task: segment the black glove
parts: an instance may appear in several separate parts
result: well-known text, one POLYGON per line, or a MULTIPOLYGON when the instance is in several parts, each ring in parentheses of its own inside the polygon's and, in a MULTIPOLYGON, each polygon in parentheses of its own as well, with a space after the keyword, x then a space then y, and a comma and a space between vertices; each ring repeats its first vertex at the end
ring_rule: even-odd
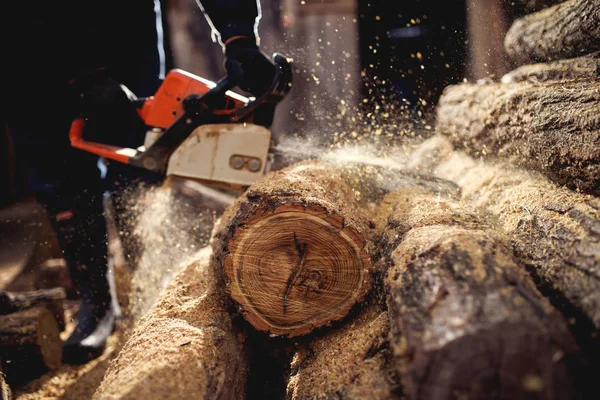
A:
POLYGON ((142 144, 145 133, 145 125, 138 114, 134 102, 136 96, 114 79, 108 71, 103 69, 99 69, 91 72, 87 71, 71 82, 70 87, 72 95, 76 98, 76 112, 86 118, 86 126, 82 135, 86 140, 119 146, 134 148, 142 144))
POLYGON ((226 44, 225 57, 225 67, 229 78, 233 80, 243 90, 250 93, 256 97, 267 91, 273 79, 275 72, 275 68, 272 62, 261 52, 253 39, 244 37, 239 37, 226 44))

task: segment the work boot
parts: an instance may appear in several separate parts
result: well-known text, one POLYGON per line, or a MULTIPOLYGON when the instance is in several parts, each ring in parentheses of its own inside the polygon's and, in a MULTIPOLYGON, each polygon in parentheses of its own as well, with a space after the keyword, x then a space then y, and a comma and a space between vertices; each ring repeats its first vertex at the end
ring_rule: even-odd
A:
POLYGON ((71 276, 81 301, 80 307, 76 315, 77 324, 74 331, 64 344, 63 351, 63 362, 74 364, 84 363, 101 355, 120 315, 112 273, 112 268, 108 268, 107 261, 108 249, 107 245, 106 222, 102 213, 102 199, 91 196, 84 202, 89 208, 82 210, 73 210, 57 214, 56 228, 59 241, 70 269, 71 276))

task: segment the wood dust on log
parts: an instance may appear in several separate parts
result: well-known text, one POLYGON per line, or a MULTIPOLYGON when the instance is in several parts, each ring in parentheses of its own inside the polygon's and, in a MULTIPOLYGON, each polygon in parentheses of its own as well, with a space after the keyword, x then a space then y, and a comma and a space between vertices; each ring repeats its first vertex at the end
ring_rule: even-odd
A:
POLYGON ((387 340, 389 329, 389 318, 384 306, 373 301, 361 310, 352 318, 343 325, 325 333, 319 333, 307 343, 301 344, 292 359, 290 380, 287 385, 286 398, 291 400, 312 399, 392 399, 399 398, 397 392, 399 387, 393 367, 390 363, 390 353, 387 340))
POLYGON ((536 289, 529 275, 514 262, 511 252, 471 210, 437 195, 433 196, 420 190, 402 190, 386 196, 384 211, 388 213, 383 246, 390 248, 389 261, 390 267, 386 281, 391 332, 390 341, 405 394, 411 398, 511 398, 573 399, 578 389, 578 374, 581 362, 577 355, 578 349, 564 319, 536 289))
POLYGON ((515 21, 505 36, 505 50, 512 59, 519 64, 526 64, 538 61, 554 60, 575 57, 600 50, 600 6, 596 0, 569 0, 535 13, 527 15, 515 21))
POLYGON ((195 256, 195 260, 178 273, 146 316, 141 319, 117 357, 111 364, 99 388, 94 396, 94 400, 107 399, 176 399, 187 398, 194 399, 209 398, 240 399, 244 397, 247 372, 247 362, 242 345, 243 339, 234 333, 231 320, 226 308, 226 298, 210 264, 210 248, 202 250, 195 256))
POLYGON ((463 200, 472 204, 479 210, 492 216, 500 230, 508 237, 517 257, 539 281, 540 286, 565 299, 591 321, 596 329, 600 329, 600 201, 594 196, 578 194, 549 182, 544 176, 503 163, 494 164, 474 159, 462 152, 452 150, 451 143, 438 136, 424 142, 423 146, 430 149, 437 147, 436 153, 443 155, 436 164, 425 158, 423 164, 415 157, 411 162, 412 166, 432 170, 435 175, 456 182, 462 190, 463 200))
POLYGON ((520 166, 541 172, 556 183, 589 193, 600 194, 600 119, 597 114, 600 103, 600 81, 571 80, 532 84, 528 82, 473 84, 461 84, 448 87, 440 99, 437 110, 438 131, 449 138, 456 148, 463 149, 473 156, 494 156, 506 159, 520 166))
POLYGON ((575 80, 582 80, 593 81, 597 80, 600 75, 600 52, 597 52, 576 58, 559 60, 546 63, 539 63, 521 66, 506 74, 501 79, 502 83, 528 82, 532 83, 555 82, 575 80))
POLYGON ((241 308, 244 316, 255 328, 275 335, 292 336, 303 335, 330 322, 342 319, 357 302, 361 301, 369 289, 371 264, 366 233, 369 229, 367 220, 356 204, 356 195, 346 184, 333 165, 318 161, 308 161, 269 174, 254 184, 224 214, 218 227, 214 246, 217 265, 224 273, 228 292, 241 308))

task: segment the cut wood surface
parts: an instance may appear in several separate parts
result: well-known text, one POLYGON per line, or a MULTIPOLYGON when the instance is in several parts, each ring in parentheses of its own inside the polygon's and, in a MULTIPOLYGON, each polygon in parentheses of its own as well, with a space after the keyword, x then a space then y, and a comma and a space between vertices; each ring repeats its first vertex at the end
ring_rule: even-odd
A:
POLYGON ((76 298, 76 292, 71 279, 70 272, 65 260, 61 258, 53 258, 44 261, 38 268, 35 274, 34 283, 36 289, 50 289, 58 287, 64 288, 69 296, 76 298))
POLYGON ((503 76, 501 80, 504 83, 526 82, 536 83, 585 79, 589 81, 596 81, 600 75, 600 52, 597 52, 576 58, 559 60, 546 63, 540 63, 525 65, 519 67, 503 76))
POLYGON ((597 0, 569 0, 535 13, 527 15, 515 21, 505 36, 505 50, 512 59, 519 64, 526 64, 538 61, 554 60, 575 57, 600 50, 600 5, 597 0))
POLYGON ((448 137, 457 148, 476 156, 495 156, 507 159, 518 165, 541 172, 557 183, 588 193, 600 194, 600 120, 598 112, 600 105, 600 81, 573 80, 535 84, 524 82, 513 83, 461 84, 448 87, 440 99, 437 111, 437 122, 439 131, 448 137))
POLYGON ((45 307, 53 313, 59 326, 60 331, 64 331, 66 323, 63 304, 66 299, 66 293, 65 289, 61 287, 25 292, 14 292, 0 291, 0 315, 4 315, 23 310, 36 306, 41 305, 45 307))
POLYGON ((411 160, 411 166, 433 171, 436 176, 454 181, 461 187, 464 201, 472 203, 477 209, 490 214, 495 218, 501 231, 507 235, 518 258, 538 279, 542 287, 552 292, 561 303, 563 298, 592 322, 596 328, 600 329, 600 200, 592 196, 579 194, 557 186, 538 173, 526 171, 503 163, 494 164, 474 159, 461 152, 453 151, 450 143, 442 137, 435 136, 423 143, 422 148, 440 155, 436 164, 429 158, 419 158, 424 152, 415 152, 416 157, 411 160))
POLYGON ((1 362, 0 365, 0 400, 12 400, 13 398, 12 391, 10 387, 6 381, 6 377, 2 369, 1 368, 1 362))
POLYGON ((387 339, 389 328, 388 314, 380 304, 370 304, 360 311, 357 316, 338 328, 316 336, 307 343, 300 345, 292 360, 290 379, 287 386, 286 398, 291 400, 312 399, 397 399, 398 384, 390 360, 390 355, 387 339))
POLYGON ((244 399, 247 371, 247 362, 241 340, 235 333, 226 307, 227 299, 210 264, 210 248, 205 248, 198 253, 195 260, 176 275, 148 314, 143 317, 106 373, 104 378, 93 399, 244 399))
POLYGON ((573 399, 577 392, 579 360, 577 356, 578 349, 564 319, 537 290, 527 272, 516 264, 509 249, 479 222, 476 214, 459 204, 415 190, 403 190, 386 196, 382 210, 388 217, 384 230, 383 245, 389 248, 389 269, 386 281, 391 332, 390 343, 405 395, 412 399, 503 398, 573 399))
POLYGON ((0 359, 2 363, 2 368, 7 377, 9 383, 21 383, 30 378, 38 376, 42 373, 59 367, 62 359, 62 342, 60 338, 58 325, 53 313, 41 305, 21 311, 0 316, 0 359))
POLYGON ((244 316, 256 329, 278 335, 297 336, 344 317, 356 303, 364 297, 370 285, 371 262, 364 234, 368 228, 366 221, 354 204, 357 196, 344 182, 340 173, 329 163, 312 161, 300 163, 268 175, 253 185, 223 216, 217 233, 214 247, 219 266, 224 273, 228 291, 241 308, 244 316))

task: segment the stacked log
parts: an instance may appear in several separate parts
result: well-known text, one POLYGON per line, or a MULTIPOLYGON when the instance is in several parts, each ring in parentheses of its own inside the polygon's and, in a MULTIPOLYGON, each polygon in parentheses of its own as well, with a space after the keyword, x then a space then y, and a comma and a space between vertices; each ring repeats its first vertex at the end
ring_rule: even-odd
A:
POLYGON ((389 269, 386 280, 391 333, 390 344, 405 393, 409 398, 525 398, 574 398, 578 385, 578 349, 564 319, 536 289, 528 274, 513 261, 511 252, 496 235, 481 222, 476 214, 460 204, 416 190, 402 190, 386 196, 382 208, 387 218, 383 227, 382 246, 388 248, 389 269))
POLYGON ((524 264, 536 279, 541 289, 552 297, 557 304, 564 304, 600 329, 600 201, 594 196, 581 194, 559 187, 540 174, 515 167, 504 162, 493 163, 472 158, 463 152, 453 150, 451 144, 442 137, 435 136, 422 144, 420 151, 415 152, 410 164, 414 168, 432 171, 436 176, 456 182, 462 190, 463 200, 474 205, 476 209, 492 216, 498 227, 509 239, 513 249, 520 262, 524 264), (436 161, 422 155, 430 152, 439 155, 436 161))
POLYGON ((254 185, 224 214, 218 227, 214 247, 217 268, 223 274, 228 292, 238 305, 245 319, 257 329, 271 334, 290 337, 302 335, 345 317, 355 304, 362 300, 370 287, 371 260, 365 234, 368 230, 368 222, 356 205, 356 194, 345 184, 341 174, 331 165, 325 162, 311 161, 300 163, 268 175, 254 185))
POLYGON ((600 7, 596 0, 569 0, 516 20, 505 36, 505 49, 509 56, 519 64, 576 57, 600 49, 600 7))
POLYGON ((505 49, 516 63, 556 60, 548 63, 524 66, 508 74, 499 82, 484 81, 473 84, 460 84, 447 87, 440 99, 437 110, 437 122, 439 131, 450 139, 456 148, 463 149, 471 155, 506 159, 520 166, 541 172, 557 184, 588 193, 600 195, 600 120, 596 115, 600 103, 597 52, 600 48, 600 7, 595 0, 570 0, 516 20, 506 36, 505 49))
POLYGON ((387 338, 389 331, 389 317, 384 305, 374 301, 362 309, 359 313, 337 329, 318 334, 307 343, 300 344, 292 359, 290 378, 287 385, 286 398, 291 400, 310 399, 392 399, 399 398, 400 389, 393 366, 390 361, 391 357, 387 338))
POLYGON ((176 275, 148 314, 143 317, 106 373, 104 378, 93 399, 178 399, 185 398, 196 399, 207 398, 244 399, 247 371, 247 360, 242 344, 244 336, 238 336, 228 313, 225 295, 210 265, 211 249, 205 248, 198 253, 195 260, 176 275))
POLYGON ((36 306, 27 309, 0 316, 0 357, 3 371, 6 375, 7 382, 11 384, 22 383, 29 379, 36 377, 49 370, 57 369, 60 365, 62 357, 62 342, 59 335, 59 328, 53 313, 43 306, 36 306))

